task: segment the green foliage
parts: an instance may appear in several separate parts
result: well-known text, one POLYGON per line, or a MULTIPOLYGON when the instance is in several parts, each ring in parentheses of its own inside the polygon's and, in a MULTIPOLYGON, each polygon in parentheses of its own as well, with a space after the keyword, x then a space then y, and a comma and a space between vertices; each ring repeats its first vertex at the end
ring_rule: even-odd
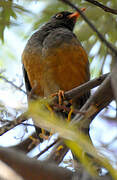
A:
POLYGON ((23 7, 17 4, 13 3, 13 1, 11 0, 0 0, 0 37, 2 40, 3 42, 4 38, 4 32, 6 27, 9 27, 13 25, 17 25, 17 22, 13 20, 16 20, 17 18, 17 13, 21 13, 20 14, 24 13, 28 13, 30 12, 23 7))

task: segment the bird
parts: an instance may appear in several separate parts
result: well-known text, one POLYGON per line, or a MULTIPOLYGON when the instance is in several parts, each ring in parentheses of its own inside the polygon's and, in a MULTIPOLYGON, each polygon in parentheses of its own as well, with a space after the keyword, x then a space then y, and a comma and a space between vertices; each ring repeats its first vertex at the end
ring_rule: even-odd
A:
MULTIPOLYGON (((29 39, 26 45, 22 54, 23 72, 25 83, 27 94, 29 94, 32 90, 34 95, 38 97, 43 97, 41 98, 47 97, 59 91, 65 92, 74 88, 90 80, 89 64, 88 57, 86 52, 77 37, 73 32, 76 22, 80 15, 78 12, 74 12, 62 11, 64 12, 59 12, 52 16, 49 21, 40 27, 29 39)), ((73 106, 80 109, 89 97, 91 92, 88 92, 81 96, 82 97, 72 99, 73 106)), ((86 8, 82 8, 81 11, 83 12, 86 8)), ((41 130, 38 131, 41 132, 41 130)))

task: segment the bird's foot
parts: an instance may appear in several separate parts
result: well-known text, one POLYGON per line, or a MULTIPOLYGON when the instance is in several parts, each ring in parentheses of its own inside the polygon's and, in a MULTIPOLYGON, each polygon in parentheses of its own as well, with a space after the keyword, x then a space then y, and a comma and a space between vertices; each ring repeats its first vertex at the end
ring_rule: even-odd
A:
POLYGON ((63 145, 62 145, 58 146, 58 148, 56 150, 56 156, 60 156, 60 153, 63 149, 63 145))
POLYGON ((63 90, 59 90, 58 92, 51 95, 51 97, 58 96, 59 105, 61 105, 64 99, 64 91, 63 90))
POLYGON ((42 127, 41 129, 42 133, 40 133, 39 137, 40 135, 40 139, 41 138, 44 140, 48 140, 49 138, 48 134, 47 136, 45 131, 42 127))
POLYGON ((38 138, 31 136, 29 136, 29 140, 30 138, 32 142, 29 146, 28 149, 32 148, 30 147, 34 145, 37 146, 40 142, 38 138))

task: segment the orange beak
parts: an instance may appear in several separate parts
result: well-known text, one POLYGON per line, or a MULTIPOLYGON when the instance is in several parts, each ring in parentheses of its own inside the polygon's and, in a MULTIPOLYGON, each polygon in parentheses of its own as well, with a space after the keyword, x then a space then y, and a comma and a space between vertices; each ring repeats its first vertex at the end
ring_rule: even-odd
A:
MULTIPOLYGON (((77 12, 75 12, 71 14, 68 16, 71 20, 71 18, 75 18, 77 21, 77 18, 81 15, 77 12)), ((86 10, 86 8, 82 8, 80 9, 82 12, 86 10)))

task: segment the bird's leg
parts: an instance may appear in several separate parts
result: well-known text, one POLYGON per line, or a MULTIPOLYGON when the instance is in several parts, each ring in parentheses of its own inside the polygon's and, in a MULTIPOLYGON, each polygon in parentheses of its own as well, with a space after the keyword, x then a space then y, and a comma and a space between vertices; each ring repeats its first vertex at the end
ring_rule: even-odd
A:
MULTIPOLYGON (((64 95, 64 91, 63 90, 59 90, 58 92, 51 95, 51 97, 58 96, 59 101, 59 105, 62 105, 63 103, 64 98, 65 100, 64 95)), ((68 116, 67 121, 70 122, 72 113, 74 112, 74 109, 72 105, 71 104, 70 110, 68 114, 68 116)), ((72 100, 68 101, 72 104, 72 100)))
POLYGON ((64 91, 60 90, 59 89, 58 95, 59 101, 60 106, 61 105, 64 98, 64 91))
POLYGON ((71 104, 70 110, 68 114, 67 122, 70 122, 71 120, 71 116, 74 111, 74 109, 72 105, 71 104))
POLYGON ((46 104, 47 109, 50 111, 52 117, 53 115, 54 117, 54 113, 52 107, 48 104, 46 104))
POLYGON ((28 147, 28 149, 30 149, 32 145, 33 147, 33 145, 36 146, 40 143, 40 140, 38 138, 31 135, 30 137, 29 135, 29 139, 33 140, 32 141, 32 142, 28 147))
POLYGON ((41 130, 42 131, 39 136, 41 137, 39 138, 42 138, 44 140, 48 140, 50 135, 46 135, 46 132, 42 127, 41 130))

